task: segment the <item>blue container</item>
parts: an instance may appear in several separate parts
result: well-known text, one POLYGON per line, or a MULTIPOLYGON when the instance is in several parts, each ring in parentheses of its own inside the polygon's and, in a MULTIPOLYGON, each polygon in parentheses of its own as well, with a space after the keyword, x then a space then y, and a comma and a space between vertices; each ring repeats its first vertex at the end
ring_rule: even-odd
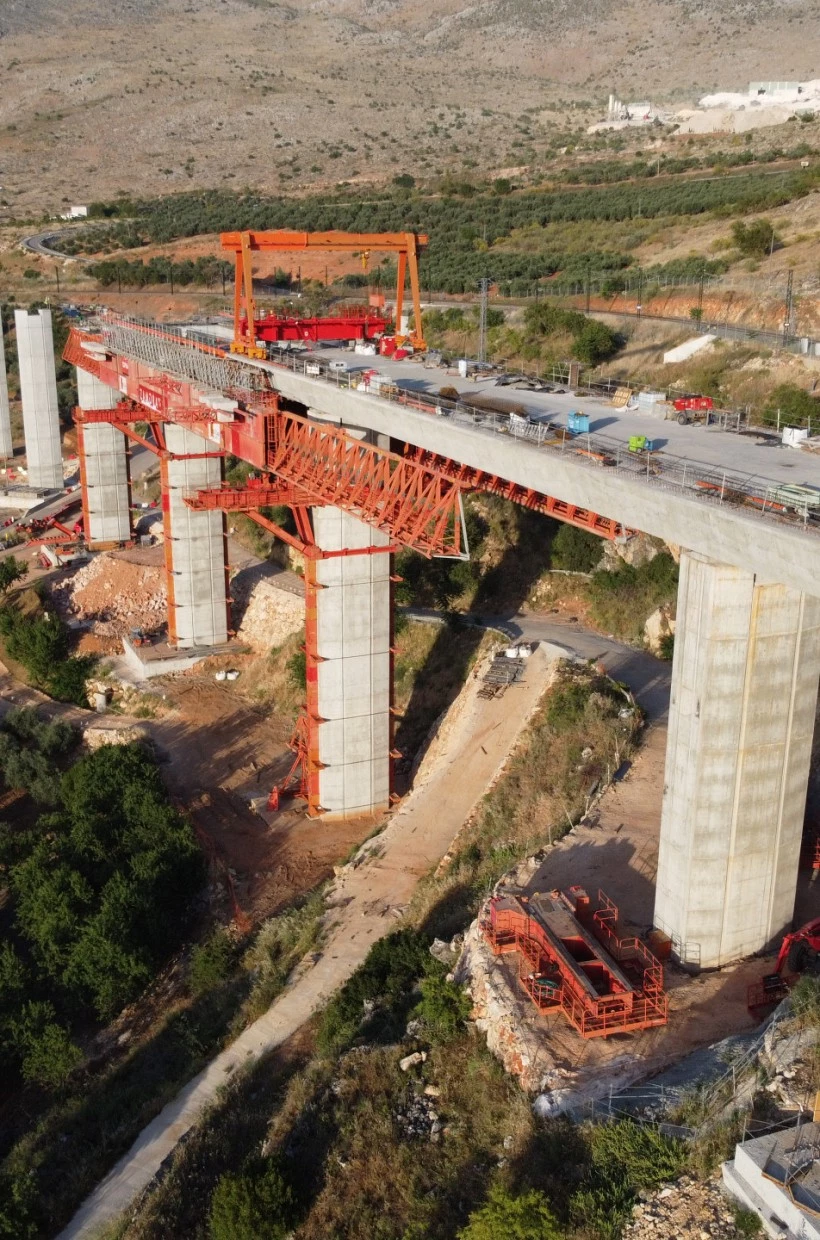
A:
POLYGON ((579 412, 570 412, 568 416, 568 429, 571 433, 576 434, 589 433, 590 425, 589 415, 583 414, 579 412))

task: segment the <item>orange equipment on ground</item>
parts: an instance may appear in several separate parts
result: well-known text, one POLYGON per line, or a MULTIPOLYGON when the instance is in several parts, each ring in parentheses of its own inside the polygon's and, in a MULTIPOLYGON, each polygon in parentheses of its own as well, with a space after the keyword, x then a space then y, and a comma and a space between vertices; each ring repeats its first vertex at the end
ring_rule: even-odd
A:
POLYGON ((427 236, 412 232, 377 234, 333 232, 308 233, 279 230, 230 232, 221 234, 222 248, 235 254, 234 337, 231 347, 232 351, 254 358, 264 358, 267 351, 259 344, 258 327, 253 290, 252 255, 255 251, 296 251, 312 249, 328 252, 353 252, 367 256, 371 250, 397 254, 396 329, 400 331, 403 308, 405 280, 409 270, 414 319, 413 331, 406 337, 417 351, 425 349, 421 321, 421 308, 418 260, 421 249, 427 244, 427 236))
POLYGON ((618 937, 618 909, 600 890, 595 907, 584 889, 576 886, 565 892, 491 898, 489 918, 483 920, 480 928, 495 954, 519 952, 518 979, 540 1013, 561 1010, 580 1035, 588 1040, 667 1024, 668 1002, 664 989, 663 967, 646 945, 636 937, 618 937))
POLYGON ((820 917, 805 924, 799 930, 784 935, 773 972, 765 976, 758 982, 749 987, 747 994, 747 1007, 752 1014, 761 1015, 785 998, 799 975, 806 973, 820 975, 820 917))

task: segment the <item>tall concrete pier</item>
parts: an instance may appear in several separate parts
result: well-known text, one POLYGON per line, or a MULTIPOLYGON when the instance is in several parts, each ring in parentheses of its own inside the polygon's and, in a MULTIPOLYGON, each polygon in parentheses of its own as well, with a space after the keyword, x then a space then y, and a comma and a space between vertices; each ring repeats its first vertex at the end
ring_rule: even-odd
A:
POLYGON ((11 458, 13 454, 13 448, 11 427, 4 340, 2 328, 2 323, 0 323, 0 458, 7 459, 11 458))
MULTIPOLYGON (((129 466, 126 439, 122 431, 108 423, 83 424, 80 420, 77 425, 84 522, 87 542, 92 545, 128 541, 131 535, 129 466)), ((112 409, 118 404, 121 394, 79 367, 76 372, 80 410, 112 409)))
POLYGON ((162 496, 168 589, 169 641, 182 649, 225 644, 228 636, 228 616, 225 521, 222 511, 194 511, 184 503, 184 494, 219 487, 222 476, 222 458, 217 455, 208 455, 217 447, 183 426, 166 424, 164 428, 167 451, 161 458, 162 496))
POLYGON ((64 485, 51 315, 49 310, 41 309, 31 316, 26 310, 15 310, 15 320, 29 486, 39 489, 62 489, 64 485))
POLYGON ((347 817, 379 812, 388 806, 390 794, 391 616, 390 583, 390 555, 386 551, 370 553, 368 549, 388 546, 388 537, 334 506, 312 509, 314 534, 318 547, 325 552, 352 551, 364 552, 314 561, 309 567, 315 574, 315 620, 309 615, 307 623, 316 623, 316 669, 308 668, 308 676, 315 676, 315 687, 308 685, 309 706, 323 722, 319 731, 318 774, 319 802, 328 816, 347 817))
POLYGON ((820 672, 820 600, 783 585, 762 583, 750 572, 686 552, 682 554, 655 911, 656 924, 672 936, 677 956, 690 964, 713 968, 773 945, 792 920, 820 672))

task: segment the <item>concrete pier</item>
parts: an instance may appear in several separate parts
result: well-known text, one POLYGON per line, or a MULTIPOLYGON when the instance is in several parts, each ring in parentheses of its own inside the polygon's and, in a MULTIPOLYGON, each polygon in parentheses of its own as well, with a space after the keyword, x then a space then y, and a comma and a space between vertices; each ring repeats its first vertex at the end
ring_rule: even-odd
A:
POLYGON ((2 323, 0 323, 0 458, 7 459, 11 458, 13 454, 13 449, 10 414, 4 341, 2 323))
MULTIPOLYGON (((129 541, 131 535, 129 467, 126 436, 111 424, 101 423, 85 425, 78 423, 78 448, 86 539, 91 545, 129 541)), ((120 394, 88 372, 77 368, 78 403, 81 410, 112 409, 119 402, 120 394)))
MULTIPOLYGON (((328 816, 342 818, 381 812, 388 807, 390 794, 391 613, 389 552, 333 557, 312 564, 316 582, 315 622, 316 661, 314 685, 308 687, 309 706, 321 721, 318 731, 318 800, 328 816)), ((312 509, 315 543, 324 551, 388 546, 388 537, 338 508, 326 507, 312 509)))
POLYGON ((672 936, 675 954, 685 963, 714 968, 775 944, 792 920, 820 672, 820 600, 779 584, 761 584, 752 573, 686 551, 682 553, 654 924, 672 936))
POLYGON ((64 485, 51 315, 49 310, 41 309, 31 316, 26 310, 15 310, 15 320, 29 486, 40 489, 62 489, 64 485))
POLYGON ((185 649, 222 645, 228 638, 228 616, 225 520, 221 511, 193 511, 184 504, 184 494, 199 490, 219 487, 222 476, 222 457, 203 455, 218 447, 180 425, 166 424, 164 428, 167 450, 161 459, 162 497, 168 587, 169 643, 185 649))

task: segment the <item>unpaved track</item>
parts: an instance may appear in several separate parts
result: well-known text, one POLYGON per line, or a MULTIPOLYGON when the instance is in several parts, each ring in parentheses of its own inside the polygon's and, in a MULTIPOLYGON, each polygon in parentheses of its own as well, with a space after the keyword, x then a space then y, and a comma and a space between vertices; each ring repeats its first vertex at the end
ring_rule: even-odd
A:
POLYGON ((563 652, 544 644, 530 658, 523 685, 513 687, 502 697, 485 701, 477 697, 478 681, 474 675, 446 722, 435 761, 423 764, 417 786, 381 834, 362 848, 358 858, 339 875, 330 898, 324 950, 316 963, 304 966, 272 1006, 159 1113, 81 1207, 57 1240, 91 1237, 120 1215, 149 1183, 161 1165, 236 1069, 278 1046, 312 1016, 363 961, 373 943, 388 933, 409 901, 420 878, 444 855, 458 830, 505 761, 548 684, 556 656, 563 652))

